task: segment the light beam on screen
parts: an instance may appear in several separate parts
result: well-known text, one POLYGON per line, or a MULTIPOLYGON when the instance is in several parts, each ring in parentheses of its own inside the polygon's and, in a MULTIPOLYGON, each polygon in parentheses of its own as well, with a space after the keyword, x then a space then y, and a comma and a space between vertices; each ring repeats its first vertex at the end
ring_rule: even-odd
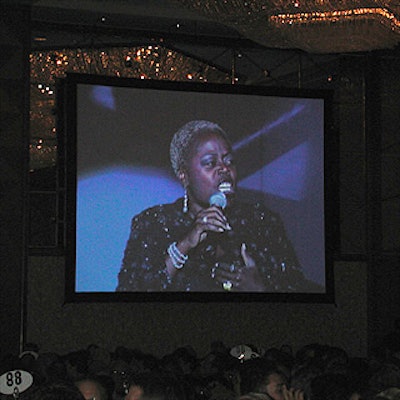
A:
POLYGON ((109 109, 114 110, 116 109, 115 98, 111 87, 103 86, 94 86, 92 89, 91 96, 93 101, 98 104, 104 107, 109 109))
POLYGON ((264 193, 269 193, 282 198, 299 201, 303 199, 307 190, 308 174, 308 167, 311 143, 305 142, 287 152, 259 170, 239 182, 241 188, 253 190, 260 190, 260 186, 264 193))
POLYGON ((288 121, 294 117, 302 111, 306 106, 302 104, 296 104, 289 112, 282 114, 279 118, 274 121, 270 123, 265 124, 260 130, 246 137, 240 141, 235 143, 233 146, 233 150, 237 150, 246 145, 257 138, 266 134, 274 128, 288 121))
POLYGON ((182 187, 173 177, 162 170, 153 168, 115 167, 86 176, 79 177, 77 193, 77 233, 76 256, 76 292, 114 292, 117 285, 117 276, 120 268, 124 250, 129 234, 132 217, 147 208, 158 204, 172 202, 182 195, 182 187))

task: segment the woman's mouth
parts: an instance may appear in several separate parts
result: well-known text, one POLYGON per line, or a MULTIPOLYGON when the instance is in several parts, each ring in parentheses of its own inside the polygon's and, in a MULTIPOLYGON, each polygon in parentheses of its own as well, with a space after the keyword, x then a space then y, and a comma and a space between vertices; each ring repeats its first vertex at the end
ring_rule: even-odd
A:
POLYGON ((232 183, 228 181, 224 181, 219 184, 218 189, 221 192, 225 194, 231 194, 235 191, 234 190, 232 183))

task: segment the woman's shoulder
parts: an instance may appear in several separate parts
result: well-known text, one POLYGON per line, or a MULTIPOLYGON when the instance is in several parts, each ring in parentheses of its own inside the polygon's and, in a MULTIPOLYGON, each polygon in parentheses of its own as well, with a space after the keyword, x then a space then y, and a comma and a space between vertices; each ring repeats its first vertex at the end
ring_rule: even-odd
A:
POLYGON ((174 202, 170 203, 164 203, 152 206, 145 209, 133 217, 133 220, 158 220, 161 218, 166 218, 169 216, 174 216, 180 212, 181 212, 181 202, 179 199, 174 202))

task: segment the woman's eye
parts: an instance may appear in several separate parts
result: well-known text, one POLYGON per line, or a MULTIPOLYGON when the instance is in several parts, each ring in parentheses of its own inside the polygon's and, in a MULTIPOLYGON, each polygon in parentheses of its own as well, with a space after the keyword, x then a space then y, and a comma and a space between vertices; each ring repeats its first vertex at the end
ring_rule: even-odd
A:
POLYGON ((202 164, 204 165, 202 166, 209 167, 214 167, 216 165, 216 161, 212 159, 208 160, 204 160, 202 164))
MULTIPOLYGON (((202 165, 205 167, 210 168, 215 168, 219 163, 218 159, 217 159, 211 158, 213 159, 206 159, 202 161, 202 165)), ((233 157, 227 157, 223 159, 223 164, 226 166, 230 166, 234 164, 234 160, 233 157)))
POLYGON ((224 160, 225 165, 230 166, 228 165, 233 165, 234 163, 234 159, 231 157, 227 158, 224 160))

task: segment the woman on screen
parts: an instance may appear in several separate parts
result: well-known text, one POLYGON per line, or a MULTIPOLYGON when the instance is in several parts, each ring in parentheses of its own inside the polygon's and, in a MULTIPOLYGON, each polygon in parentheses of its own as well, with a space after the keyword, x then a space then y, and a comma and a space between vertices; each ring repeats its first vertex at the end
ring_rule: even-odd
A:
POLYGON ((239 202, 236 195, 236 167, 231 145, 226 133, 217 124, 207 121, 191 121, 176 132, 170 145, 170 156, 173 169, 184 189, 184 196, 173 203, 156 206, 146 210, 133 218, 130 233, 118 278, 117 291, 197 291, 201 292, 216 291, 266 292, 308 292, 310 284, 304 277, 293 249, 287 238, 280 217, 260 204, 247 204, 239 202))

